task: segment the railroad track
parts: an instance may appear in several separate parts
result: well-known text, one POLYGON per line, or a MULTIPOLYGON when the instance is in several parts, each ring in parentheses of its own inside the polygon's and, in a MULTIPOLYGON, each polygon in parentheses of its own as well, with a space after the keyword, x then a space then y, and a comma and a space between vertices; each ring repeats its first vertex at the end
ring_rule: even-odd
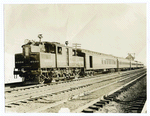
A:
MULTIPOLYGON (((74 81, 78 81, 92 78, 96 78, 100 76, 104 76, 103 75, 105 76, 107 74, 99 74, 101 75, 96 75, 91 77, 87 77, 70 80, 64 81, 55 82, 44 84, 30 85, 23 85, 23 83, 6 84, 5 87, 5 93, 10 93, 14 91, 26 90, 34 88, 47 87, 47 86, 56 85, 64 83, 68 83, 74 81), (8 87, 9 86, 11 87, 8 87)), ((133 72, 137 72, 143 69, 138 69, 136 70, 129 71, 123 72, 120 73, 124 74, 132 72, 135 73, 133 72)), ((117 75, 118 73, 117 71, 116 73, 110 73, 112 74, 108 73, 113 76, 113 75, 117 75)))
POLYGON ((90 86, 93 84, 102 82, 103 81, 112 80, 110 79, 118 78, 122 76, 125 76, 129 74, 127 72, 127 74, 125 73, 124 75, 112 77, 113 78, 107 77, 106 76, 106 75, 101 78, 103 80, 99 80, 99 78, 95 78, 94 82, 89 82, 92 80, 90 79, 87 83, 84 79, 83 81, 85 82, 81 82, 79 86, 79 83, 77 87, 73 85, 77 85, 74 83, 70 83, 69 88, 65 86, 67 85, 65 83, 63 86, 61 85, 61 89, 59 89, 60 87, 57 85, 49 87, 50 86, 43 88, 39 88, 38 85, 35 91, 35 87, 31 89, 30 87, 28 90, 24 91, 17 91, 17 94, 16 92, 14 93, 9 94, 5 97, 10 98, 14 97, 14 99, 12 100, 6 100, 5 104, 6 103, 7 104, 15 101, 16 100, 17 102, 22 100, 23 99, 27 98, 25 99, 27 99, 31 97, 31 93, 33 97, 33 95, 36 97, 43 97, 40 95, 44 94, 42 93, 46 91, 50 94, 48 95, 56 94, 66 91, 74 90, 76 89, 85 87, 90 86), (81 83, 85 83, 84 85, 81 83), (37 94, 38 92, 38 96, 37 94))
MULTIPOLYGON (((93 112, 97 113, 101 108, 103 108, 104 105, 109 104, 109 102, 114 101, 116 101, 116 97, 123 92, 127 91, 128 87, 129 88, 140 79, 145 76, 146 76, 146 72, 145 74, 138 76, 138 78, 135 78, 135 79, 120 87, 116 89, 105 95, 99 99, 97 99, 73 111, 75 113, 95 113, 93 112)), ((144 104, 146 100, 146 91, 142 92, 140 96, 134 101, 132 101, 132 105, 129 105, 128 108, 133 113, 140 113, 142 111, 144 104)))
POLYGON ((132 77, 126 77, 128 78, 123 79, 125 78, 122 78, 119 80, 113 82, 109 84, 104 84, 104 85, 97 88, 93 89, 89 91, 90 90, 85 91, 82 93, 75 95, 72 97, 68 99, 63 99, 65 100, 60 101, 47 105, 46 105, 43 107, 35 110, 31 110, 28 112, 41 112, 45 110, 46 109, 51 108, 55 107, 54 108, 61 104, 65 103, 71 100, 75 100, 80 98, 81 97, 88 95, 94 92, 102 89, 117 83, 121 81, 123 81, 132 77))
MULTIPOLYGON (((116 83, 130 78, 132 77, 125 78, 127 79, 124 79, 124 78, 127 74, 125 74, 118 77, 111 77, 103 79, 99 81, 95 80, 95 82, 93 82, 89 83, 89 82, 85 84, 81 83, 83 84, 78 84, 78 86, 77 88, 74 82, 72 85, 68 85, 72 87, 67 88, 63 88, 63 87, 60 89, 61 88, 57 89, 52 88, 50 91, 44 90, 49 94, 46 94, 42 95, 42 92, 37 94, 32 94, 32 98, 30 95, 27 95, 25 98, 25 95, 21 97, 17 96, 15 96, 17 97, 12 99, 14 100, 9 100, 5 102, 5 106, 9 108, 13 107, 13 105, 18 106, 23 103, 26 103, 30 101, 34 101, 42 98, 42 99, 46 97, 46 98, 50 96, 56 96, 60 94, 65 93, 70 91, 74 91, 82 88, 86 88, 91 86, 97 83, 97 84, 99 83, 103 83, 107 84, 104 82, 110 80, 112 81, 114 79, 115 81, 109 85, 109 84, 105 85, 105 88, 106 87, 116 83), (117 79, 120 78, 120 80, 115 80, 116 79, 117 79)), ((70 98, 70 100, 81 96, 87 94, 89 94, 100 89, 104 87, 104 86, 102 86, 101 87, 94 89, 93 89, 90 91, 85 92, 85 91, 82 93, 75 95, 72 96, 66 99, 58 100, 57 102, 49 104, 42 108, 38 109, 36 110, 38 111, 36 111, 32 109, 31 111, 26 111, 29 112, 35 112, 39 111, 38 112, 43 110, 47 108, 48 107, 54 107, 58 105, 68 101, 70 98)), ((139 73, 133 75, 137 75, 141 73, 140 71, 139 73)), ((131 72, 130 74, 130 76, 131 76, 131 72)), ((128 77, 129 75, 129 74, 128 74, 128 77)), ((65 84, 64 86, 66 86, 65 84)))
MULTIPOLYGON (((12 83, 11 86, 6 88, 5 89, 5 93, 10 93, 14 91, 25 90, 32 88, 37 88, 47 86, 56 85, 64 83, 68 83, 74 81, 79 81, 84 79, 95 78, 98 76, 103 75, 105 74, 101 74, 99 75, 94 76, 90 77, 87 77, 75 79, 68 80, 64 81, 54 82, 43 84, 29 85, 23 85, 23 84, 22 82, 22 86, 20 82, 19 86, 20 87, 16 86, 16 84, 13 85, 12 83)), ((5 88, 6 86, 10 86, 6 84, 5 88)))

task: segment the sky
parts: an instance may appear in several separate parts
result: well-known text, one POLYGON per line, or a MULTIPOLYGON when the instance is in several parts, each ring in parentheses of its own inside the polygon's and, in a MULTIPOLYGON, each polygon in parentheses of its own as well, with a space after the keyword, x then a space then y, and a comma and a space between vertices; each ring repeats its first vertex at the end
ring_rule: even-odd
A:
POLYGON ((66 40, 69 41, 69 46, 72 46, 72 43, 77 43, 81 44, 81 48, 103 53, 110 54, 120 57, 126 57, 128 53, 135 53, 135 59, 142 62, 146 65, 146 40, 147 42, 146 33, 147 18, 146 9, 146 3, 133 3, 129 4, 8 4, 4 5, 4 29, 5 51, 5 73, 5 77, 11 77, 13 73, 14 63, 14 54, 22 52, 21 46, 24 44, 24 40, 27 39, 39 41, 38 36, 39 32, 43 34, 42 41, 56 41, 64 44, 66 40))

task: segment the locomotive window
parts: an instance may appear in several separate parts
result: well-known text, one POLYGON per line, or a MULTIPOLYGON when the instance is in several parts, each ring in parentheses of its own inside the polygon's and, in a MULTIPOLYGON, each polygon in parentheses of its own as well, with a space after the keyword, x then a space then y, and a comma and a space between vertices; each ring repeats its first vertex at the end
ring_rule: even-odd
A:
POLYGON ((51 53, 55 53, 56 49, 55 51, 55 45, 51 44, 45 44, 45 49, 46 51, 44 52, 51 53))
POLYGON ((55 45, 52 44, 50 47, 50 53, 55 53, 56 49, 55 45))
POLYGON ((44 52, 50 53, 50 45, 45 45, 45 46, 46 51, 44 52))
POLYGON ((62 47, 58 47, 58 54, 62 54, 62 47))

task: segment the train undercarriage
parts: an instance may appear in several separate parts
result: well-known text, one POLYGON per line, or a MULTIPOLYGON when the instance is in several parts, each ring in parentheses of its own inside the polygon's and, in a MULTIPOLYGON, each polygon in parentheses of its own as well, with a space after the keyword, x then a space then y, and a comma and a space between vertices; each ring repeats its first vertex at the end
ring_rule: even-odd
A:
POLYGON ((24 84, 38 84, 47 83, 56 82, 61 80, 78 79, 79 77, 81 78, 85 76, 90 77, 88 76, 92 76, 96 73, 103 73, 110 72, 112 73, 117 71, 126 70, 130 70, 130 68, 123 68, 119 69, 115 68, 109 69, 104 69, 90 70, 86 70, 83 68, 41 68, 43 69, 31 70, 22 70, 14 71, 14 76, 18 75, 23 78, 23 79, 24 84))
POLYGON ((56 81, 70 79, 79 78, 79 76, 82 77, 84 76, 84 68, 41 68, 43 69, 33 70, 20 70, 14 71, 14 78, 17 74, 18 75, 23 78, 24 78, 24 83, 27 84, 36 84, 41 83, 39 84, 46 83, 54 82, 56 81))

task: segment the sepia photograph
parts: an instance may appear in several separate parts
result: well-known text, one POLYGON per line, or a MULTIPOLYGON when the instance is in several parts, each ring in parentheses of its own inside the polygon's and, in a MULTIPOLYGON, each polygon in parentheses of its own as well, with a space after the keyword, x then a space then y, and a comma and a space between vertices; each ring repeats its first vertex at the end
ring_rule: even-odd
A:
POLYGON ((147 114, 147 3, 65 3, 43 3, 39 4, 3 4, 4 36, 4 113, 76 113, 98 113, 102 114, 107 113, 116 113, 147 114))

